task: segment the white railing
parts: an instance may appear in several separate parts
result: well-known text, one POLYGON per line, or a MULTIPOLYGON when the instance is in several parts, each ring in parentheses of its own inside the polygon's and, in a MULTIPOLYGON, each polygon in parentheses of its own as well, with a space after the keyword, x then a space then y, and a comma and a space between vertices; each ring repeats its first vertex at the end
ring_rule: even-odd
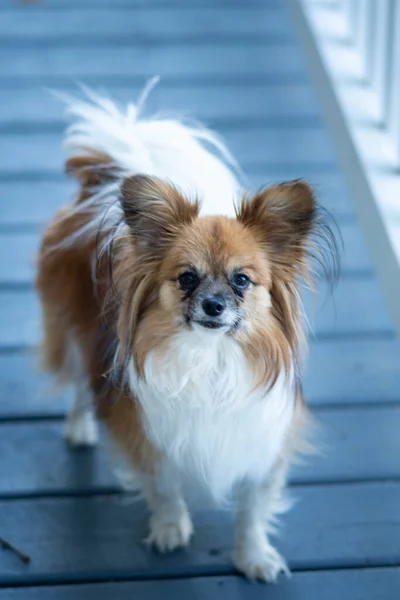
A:
POLYGON ((338 0, 339 7, 345 16, 347 27, 348 39, 358 53, 366 85, 371 87, 375 97, 376 105, 376 115, 380 125, 387 134, 387 148, 396 166, 400 169, 400 0, 338 0))
POLYGON ((400 337, 400 79, 400 0, 286 0, 301 42, 320 102, 355 209, 358 216, 397 331, 400 337))

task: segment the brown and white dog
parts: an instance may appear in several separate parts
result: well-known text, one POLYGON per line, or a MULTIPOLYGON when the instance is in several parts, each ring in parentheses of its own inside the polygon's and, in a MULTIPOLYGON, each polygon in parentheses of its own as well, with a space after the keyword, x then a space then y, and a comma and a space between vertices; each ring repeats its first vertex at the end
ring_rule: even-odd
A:
POLYGON ((237 503, 236 567, 249 577, 273 582, 280 572, 289 573, 287 565, 269 541, 270 526, 282 506, 281 495, 289 462, 299 443, 307 416, 300 389, 303 324, 299 287, 305 276, 314 233, 319 233, 319 214, 310 186, 301 180, 268 187, 251 198, 244 195, 233 173, 231 157, 221 142, 209 131, 162 118, 139 119, 137 104, 120 111, 110 100, 91 96, 91 102, 74 101, 69 107, 76 120, 67 133, 66 143, 71 152, 66 171, 78 179, 82 189, 75 203, 59 212, 45 233, 40 254, 37 287, 41 300, 44 328, 43 354, 45 369, 76 388, 75 401, 67 421, 66 435, 72 445, 95 444, 97 437, 95 414, 104 422, 117 449, 138 480, 151 510, 149 542, 162 552, 187 545, 194 531, 183 493, 188 482, 222 502, 234 492, 237 503))

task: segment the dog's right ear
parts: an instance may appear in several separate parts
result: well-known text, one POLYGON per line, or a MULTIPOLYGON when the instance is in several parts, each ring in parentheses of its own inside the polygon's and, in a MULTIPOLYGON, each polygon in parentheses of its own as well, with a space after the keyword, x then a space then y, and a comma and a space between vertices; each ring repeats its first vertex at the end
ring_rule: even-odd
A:
POLYGON ((121 203, 126 221, 133 235, 142 247, 156 251, 162 254, 166 248, 178 234, 182 227, 193 222, 199 214, 199 205, 197 201, 190 201, 184 198, 180 192, 173 186, 157 178, 143 175, 137 175, 126 178, 123 182, 121 188, 121 203))

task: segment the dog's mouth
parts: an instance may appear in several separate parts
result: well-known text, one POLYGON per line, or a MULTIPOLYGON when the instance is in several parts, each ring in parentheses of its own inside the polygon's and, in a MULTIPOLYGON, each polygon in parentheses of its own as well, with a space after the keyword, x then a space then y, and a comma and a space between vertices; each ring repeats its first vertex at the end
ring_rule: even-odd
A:
POLYGON ((228 326, 227 325, 223 323, 218 321, 208 320, 193 320, 192 323, 208 329, 218 329, 225 328, 228 326))
POLYGON ((201 328, 215 331, 220 330, 227 333, 230 332, 234 332, 238 330, 240 326, 241 320, 240 318, 237 318, 234 323, 227 323, 222 321, 209 319, 193 319, 187 320, 187 324, 195 328, 201 328))

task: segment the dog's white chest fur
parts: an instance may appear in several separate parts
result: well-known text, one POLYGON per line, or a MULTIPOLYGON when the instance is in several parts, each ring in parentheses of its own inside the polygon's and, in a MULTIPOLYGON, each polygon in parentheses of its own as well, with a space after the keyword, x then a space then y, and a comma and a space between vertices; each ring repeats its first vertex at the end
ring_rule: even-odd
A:
POLYGON ((130 369, 130 387, 139 399, 143 411, 144 427, 149 438, 185 476, 203 484, 215 499, 221 499, 229 493, 233 485, 244 478, 260 480, 266 477, 281 450, 292 419, 294 403, 293 385, 281 376, 270 391, 254 390, 254 380, 241 348, 232 338, 206 331, 191 331, 178 334, 170 341, 167 351, 150 353, 145 362, 145 381, 138 378, 132 365, 130 369))

